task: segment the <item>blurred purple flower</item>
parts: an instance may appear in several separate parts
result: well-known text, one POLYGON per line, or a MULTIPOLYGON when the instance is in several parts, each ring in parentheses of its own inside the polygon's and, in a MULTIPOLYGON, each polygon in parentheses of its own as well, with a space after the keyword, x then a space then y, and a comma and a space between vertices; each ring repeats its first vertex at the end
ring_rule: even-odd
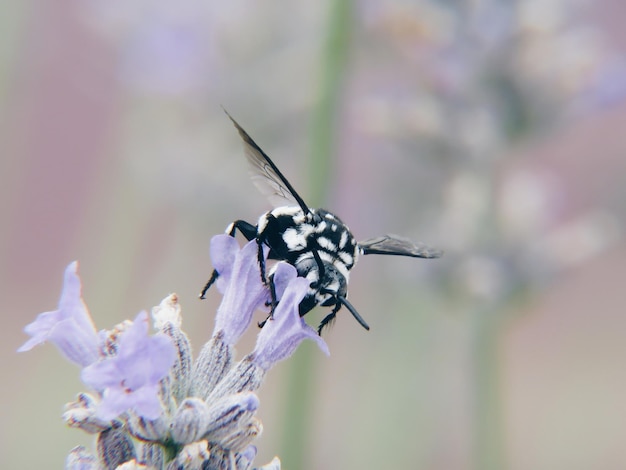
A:
POLYGON ((622 59, 614 59, 602 64, 592 77, 588 86, 584 91, 579 101, 582 102, 581 108, 585 109, 604 108, 608 108, 612 106, 619 105, 626 99, 626 61, 622 59))
POLYGON ((295 268, 285 263, 280 263, 277 268, 275 278, 277 284, 286 285, 271 319, 267 321, 258 336, 256 346, 252 354, 254 363, 263 369, 268 370, 277 362, 290 356, 304 339, 313 339, 326 355, 330 354, 325 342, 299 315, 299 305, 309 289, 309 282, 306 278, 298 277, 295 268), (280 272, 282 279, 277 279, 280 272))
MULTIPOLYGON (((258 246, 255 240, 250 241, 241 250, 235 239, 228 235, 217 235, 211 239, 211 255, 215 268, 220 275, 217 286, 223 294, 223 298, 217 312, 214 336, 220 332, 224 331, 224 342, 231 345, 235 344, 250 324, 254 311, 259 308, 263 308, 270 299, 269 289, 262 283, 258 258, 258 246)), ((264 255, 267 256, 268 249, 264 246, 264 255)))
POLYGON ((82 288, 80 279, 77 274, 78 262, 74 261, 68 265, 65 271, 63 288, 57 310, 41 313, 34 322, 27 325, 24 330, 31 338, 19 348, 18 352, 28 351, 37 345, 48 341, 54 344, 67 359, 81 366, 87 366, 95 362, 99 356, 99 339, 95 327, 81 295, 82 288))
POLYGON ((114 418, 126 411, 132 409, 140 416, 150 420, 158 418, 163 410, 159 395, 159 381, 167 376, 176 358, 176 350, 170 338, 164 334, 148 335, 148 313, 144 311, 138 314, 130 328, 120 337, 117 355, 105 359, 83 369, 81 376, 84 383, 98 391, 102 391, 102 400, 96 413, 97 417, 105 420, 114 418))
POLYGON ((183 0, 175 3, 164 0, 141 0, 130 2, 122 0, 91 0, 82 4, 87 22, 119 49, 120 57, 120 77, 123 83, 135 91, 174 96, 197 95, 204 92, 214 82, 216 53, 215 40, 217 17, 223 7, 215 2, 196 0, 183 0))
POLYGON ((204 24, 191 18, 185 18, 173 20, 161 17, 157 12, 138 27, 123 50, 122 79, 133 87, 150 92, 176 95, 203 90, 210 81, 213 54, 212 41, 204 24))

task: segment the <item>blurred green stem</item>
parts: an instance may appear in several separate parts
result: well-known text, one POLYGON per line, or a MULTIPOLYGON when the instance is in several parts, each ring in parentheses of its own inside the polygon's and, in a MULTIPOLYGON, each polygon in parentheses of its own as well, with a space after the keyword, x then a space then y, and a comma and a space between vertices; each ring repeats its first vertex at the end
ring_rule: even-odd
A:
MULTIPOLYGON (((327 38, 320 64, 320 85, 317 105, 313 112, 311 136, 311 156, 308 170, 309 178, 309 195, 306 199, 314 208, 324 205, 331 181, 331 158, 334 153, 337 109, 339 105, 343 79, 346 69, 352 14, 352 3, 348 0, 336 0, 329 3, 329 16, 327 38)), ((314 398, 317 380, 315 378, 316 361, 314 355, 320 352, 315 348, 306 348, 299 351, 290 362, 282 443, 280 454, 283 468, 296 469, 306 468, 310 449, 309 431, 311 427, 314 398)))
MULTIPOLYGON (((507 468, 505 446, 506 442, 501 388, 500 363, 501 352, 500 347, 504 325, 508 317, 507 307, 513 299, 502 292, 502 296, 474 309, 472 313, 472 335, 473 391, 473 426, 471 432, 473 440, 473 469, 478 470, 503 470, 507 468)), ((479 163, 475 171, 478 179, 482 179, 484 187, 488 189, 485 195, 485 204, 481 223, 482 231, 478 236, 477 252, 488 252, 501 249, 503 237, 501 223, 497 216, 498 212, 496 192, 496 153, 494 152, 491 159, 476 159, 479 163)))
POLYGON ((311 144, 311 155, 309 167, 309 202, 316 207, 322 207, 326 202, 326 196, 332 180, 331 162, 334 151, 338 109, 341 99, 342 86, 348 60, 349 39, 351 34, 352 4, 350 0, 335 0, 330 3, 328 34, 320 66, 320 81, 317 104, 312 119, 311 144))
POLYGON ((473 412, 473 454, 474 460, 473 469, 478 470, 502 470, 506 468, 504 450, 505 439, 501 406, 500 355, 499 346, 503 325, 503 309, 495 308, 473 311, 472 358, 474 367, 473 412))

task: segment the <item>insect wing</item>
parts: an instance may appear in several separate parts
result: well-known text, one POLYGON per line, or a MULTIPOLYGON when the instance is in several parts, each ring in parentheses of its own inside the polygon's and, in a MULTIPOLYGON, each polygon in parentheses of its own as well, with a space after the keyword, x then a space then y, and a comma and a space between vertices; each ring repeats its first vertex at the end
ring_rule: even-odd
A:
POLYGON ((444 253, 440 250, 434 249, 422 243, 416 243, 408 239, 394 235, 388 234, 383 236, 378 237, 359 242, 359 245, 364 254, 376 254, 389 255, 404 256, 422 258, 439 258, 444 253))
POLYGON ((250 166, 252 180, 255 185, 263 195, 265 195, 274 207, 279 207, 287 205, 299 205, 305 213, 311 212, 306 204, 283 175, 273 162, 239 124, 225 111, 227 115, 231 120, 238 131, 244 143, 244 152, 250 166))

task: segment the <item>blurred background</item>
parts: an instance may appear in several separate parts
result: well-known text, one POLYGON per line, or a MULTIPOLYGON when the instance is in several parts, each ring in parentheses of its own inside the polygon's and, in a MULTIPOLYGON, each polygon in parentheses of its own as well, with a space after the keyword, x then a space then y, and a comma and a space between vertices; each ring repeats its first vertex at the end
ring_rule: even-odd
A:
MULTIPOLYGON (((25 1, 0 3, 0 295, 3 305, 0 468, 62 468, 66 453, 77 444, 91 445, 91 438, 62 424, 62 406, 82 390, 77 370, 48 345, 21 356, 14 352, 27 338, 20 330, 41 312, 56 308, 65 265, 78 258, 84 297, 99 328, 109 328, 175 291, 181 299, 185 327, 197 351, 210 335, 219 295, 213 291, 203 303, 196 296, 211 272, 208 239, 237 217, 253 222, 270 207, 250 182, 238 135, 222 111, 222 104, 270 155, 308 203, 336 211, 359 239, 395 232, 446 250, 441 260, 370 257, 361 260, 351 276, 350 299, 372 328, 366 333, 344 311, 325 336, 332 354, 328 359, 311 344, 304 344, 294 357, 273 369, 259 393, 264 433, 258 443, 257 466, 279 454, 286 469, 369 468, 559 470, 626 468, 626 316, 624 312, 626 264, 626 119, 625 4, 619 0, 333 1, 93 0, 25 1)), ((256 331, 250 331, 237 348, 242 356, 252 349, 256 331)), ((325 313, 318 309, 306 318, 315 326, 325 313)))

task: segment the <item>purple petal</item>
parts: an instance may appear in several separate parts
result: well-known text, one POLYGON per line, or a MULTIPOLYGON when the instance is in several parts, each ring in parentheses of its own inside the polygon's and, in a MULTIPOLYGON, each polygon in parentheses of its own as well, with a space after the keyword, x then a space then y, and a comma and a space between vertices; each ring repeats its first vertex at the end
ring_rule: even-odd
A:
POLYGON ((112 387, 118 386, 120 382, 120 373, 121 373, 116 361, 113 361, 114 357, 108 357, 108 358, 84 368, 81 373, 81 380, 86 384, 95 390, 102 391, 112 387))
POLYGON ((96 411, 95 416, 99 419, 108 421, 114 419, 123 413, 131 409, 140 416, 149 420, 155 420, 162 414, 163 406, 158 396, 159 390, 158 384, 143 387, 130 393, 120 388, 108 388, 104 391, 102 399, 96 411))
POLYGON ((100 356, 100 342, 97 333, 93 330, 86 330, 80 327, 76 322, 71 319, 67 319, 56 324, 50 331, 48 340, 56 346, 63 354, 67 358, 71 361, 84 367, 96 362, 100 356))
POLYGON ((294 277, 288 284, 274 312, 273 319, 268 320, 258 336, 256 346, 253 355, 255 364, 266 370, 270 368, 277 362, 290 356, 304 339, 313 339, 324 353, 329 355, 329 350, 324 340, 310 327, 304 321, 299 314, 299 305, 309 289, 309 282, 306 278, 294 277))
POLYGON ((117 355, 119 368, 127 375, 128 386, 132 387, 136 385, 140 386, 145 383, 156 383, 168 373, 176 357, 176 353, 170 337, 164 334, 158 333, 150 337, 148 334, 149 324, 147 312, 143 311, 139 313, 130 329, 121 336, 117 355))
MULTIPOLYGON (((258 308, 263 308, 269 299, 269 289, 262 283, 258 258, 258 246, 255 240, 249 242, 240 250, 236 253, 230 270, 226 269, 227 275, 223 298, 217 312, 214 334, 224 331, 224 342, 231 345, 235 344, 251 323, 253 312, 258 308)), ((267 251, 264 246, 265 256, 267 251)))
POLYGON ((145 311, 139 313, 132 325, 120 338, 116 356, 112 356, 83 369, 81 376, 84 383, 102 393, 102 400, 96 415, 102 419, 112 419, 125 411, 132 409, 139 415, 149 419, 155 419, 161 414, 162 406, 158 396, 160 380, 167 376, 176 358, 176 350, 170 338, 164 334, 148 335, 148 315, 145 311))
POLYGON ((122 389, 116 388, 109 388, 104 391, 103 394, 102 400, 98 406, 95 415, 99 419, 108 421, 114 419, 129 409, 132 405, 129 400, 129 394, 125 393, 122 389))
POLYGON ((64 284, 57 310, 43 313, 38 316, 36 320, 25 327, 24 331, 32 337, 17 350, 23 352, 31 349, 37 345, 49 341, 53 343, 67 359, 82 366, 86 366, 96 361, 99 356, 99 339, 92 320, 81 296, 81 281, 77 274, 78 264, 75 260, 67 266, 64 276, 64 284))
POLYGON ((28 351, 37 345, 41 344, 48 340, 49 333, 56 324, 60 322, 62 318, 60 310, 55 311, 45 312, 40 314, 35 321, 29 324, 24 328, 24 332, 32 337, 24 343, 17 351, 22 352, 28 351))
POLYGON ((257 447, 253 445, 250 445, 245 449, 241 452, 238 454, 242 457, 245 458, 247 462, 252 462, 255 458, 257 454, 257 447))
POLYGON ((283 297, 285 289, 291 280, 297 277, 297 271, 295 267, 291 265, 286 262, 281 262, 276 265, 274 272, 274 283, 276 296, 279 300, 283 297))
POLYGON ((154 420, 160 417, 163 410, 163 406, 159 397, 160 386, 157 382, 156 384, 143 386, 142 388, 137 389, 133 398, 133 409, 138 415, 150 420, 154 420))
POLYGON ((216 281, 216 285, 219 291, 223 294, 230 279, 236 255, 240 250, 239 244, 235 238, 225 234, 213 236, 210 242, 210 256, 214 268, 220 275, 216 281))

